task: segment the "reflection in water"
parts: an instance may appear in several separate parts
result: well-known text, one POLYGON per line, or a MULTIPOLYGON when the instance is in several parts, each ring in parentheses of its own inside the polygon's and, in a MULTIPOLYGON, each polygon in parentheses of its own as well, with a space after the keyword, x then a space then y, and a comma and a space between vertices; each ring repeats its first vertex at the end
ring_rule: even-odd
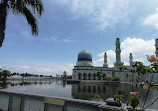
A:
POLYGON ((51 81, 8 81, 4 82, 0 82, 0 89, 5 89, 9 87, 9 86, 13 86, 11 87, 16 86, 22 86, 32 85, 36 84, 34 85, 38 84, 42 85, 43 84, 49 84, 49 85, 53 82, 51 81))
POLYGON ((0 82, 0 89, 6 89, 8 86, 8 82, 0 82))
MULTIPOLYGON (((84 84, 68 84, 64 81, 50 80, 46 80, 48 81, 22 81, 24 82, 18 81, 9 81, 5 83, 0 83, 0 88, 4 90, 22 93, 34 94, 43 95, 60 97, 69 98, 80 99, 96 101, 95 97, 94 99, 94 94, 100 95, 101 97, 101 101, 105 100, 105 99, 113 97, 114 93, 115 95, 119 89, 123 89, 127 91, 127 95, 128 93, 133 90, 129 84, 98 84, 94 83, 84 84)), ((151 103, 154 99, 158 97, 158 92, 157 92, 154 90, 152 88, 148 97, 148 101, 147 104, 151 103)), ((145 96, 146 90, 142 89, 143 88, 139 87, 140 97, 140 101, 144 101, 143 100, 145 96)), ((158 103, 157 101, 153 107, 158 109, 158 103)))
MULTIPOLYGON (((127 95, 128 94, 132 91, 131 86, 130 84, 73 84, 72 87, 72 97, 76 99, 93 100, 95 100, 94 95, 95 94, 100 95, 102 100, 101 101, 105 100, 109 98, 110 98, 114 97, 112 96, 118 93, 116 92, 121 89, 123 89, 127 91, 127 95)), ((148 97, 148 100, 146 104, 147 105, 156 99, 157 96, 158 98, 158 92, 153 89, 152 88, 148 97), (155 95, 156 97, 153 96, 155 95)), ((145 90, 140 87, 139 86, 140 97, 139 95, 140 104, 141 106, 141 101, 143 101, 147 90, 145 90)), ((158 100, 153 106, 153 108, 157 108, 158 110, 158 100)), ((129 99, 130 98, 128 98, 127 97, 125 101, 129 99)))
POLYGON ((117 89, 110 86, 111 85, 101 84, 73 84, 72 87, 72 94, 73 98, 78 99, 92 100, 95 99, 94 96, 94 94, 97 94, 101 96, 103 100, 104 98, 104 100, 106 99, 113 96, 112 93, 109 92, 113 92, 113 93, 117 92, 117 89))

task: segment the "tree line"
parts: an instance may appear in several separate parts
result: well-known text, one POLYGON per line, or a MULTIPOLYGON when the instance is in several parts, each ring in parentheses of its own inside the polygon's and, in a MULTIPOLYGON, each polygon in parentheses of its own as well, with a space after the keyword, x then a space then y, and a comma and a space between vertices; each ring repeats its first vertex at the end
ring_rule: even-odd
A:
POLYGON ((20 76, 21 76, 23 80, 25 77, 35 77, 38 78, 36 77, 45 78, 51 78, 54 76, 50 75, 41 75, 26 73, 20 73, 14 72, 12 73, 8 70, 4 70, 0 69, 0 81, 4 81, 2 82, 6 81, 9 77, 20 76))

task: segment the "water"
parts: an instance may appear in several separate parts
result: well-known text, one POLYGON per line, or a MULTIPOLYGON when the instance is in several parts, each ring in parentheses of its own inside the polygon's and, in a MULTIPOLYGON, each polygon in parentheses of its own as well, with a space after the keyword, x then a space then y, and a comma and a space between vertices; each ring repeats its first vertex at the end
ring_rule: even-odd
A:
MULTIPOLYGON (((46 81, 23 81, 25 82, 18 81, 14 81, 10 82, 7 84, 1 84, 2 89, 1 90, 11 91, 21 93, 33 94, 51 96, 68 98, 79 99, 94 101, 98 101, 97 100, 94 96, 94 94, 97 94, 101 96, 100 102, 101 101, 103 101, 108 98, 112 98, 114 93, 115 95, 118 89, 125 89, 127 92, 128 95, 130 91, 132 91, 131 85, 127 84, 100 84, 93 83, 81 84, 66 84, 66 82, 53 80, 48 80, 46 81)), ((158 91, 151 89, 148 98, 147 105, 151 103, 153 101, 158 97, 158 91)), ((148 90, 145 90, 140 87, 139 86, 140 97, 139 95, 139 100, 142 101, 145 97, 146 91, 148 90)), ((157 100, 153 106, 152 104, 152 108, 157 109, 158 109, 158 102, 157 100)))

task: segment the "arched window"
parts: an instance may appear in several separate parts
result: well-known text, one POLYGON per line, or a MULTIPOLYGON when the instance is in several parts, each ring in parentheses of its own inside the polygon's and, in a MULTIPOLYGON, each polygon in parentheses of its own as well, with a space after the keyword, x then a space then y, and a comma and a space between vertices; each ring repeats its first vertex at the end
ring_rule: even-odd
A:
POLYGON ((86 80, 86 73, 83 74, 83 79, 86 80))
POLYGON ((93 80, 96 80, 96 74, 94 72, 93 76, 93 80))
POLYGON ((105 78, 106 74, 103 74, 103 80, 105 80, 105 78))
POLYGON ((88 76, 88 80, 91 80, 91 73, 89 73, 88 76))
POLYGON ((82 74, 80 72, 78 75, 78 79, 81 80, 82 78, 82 74))

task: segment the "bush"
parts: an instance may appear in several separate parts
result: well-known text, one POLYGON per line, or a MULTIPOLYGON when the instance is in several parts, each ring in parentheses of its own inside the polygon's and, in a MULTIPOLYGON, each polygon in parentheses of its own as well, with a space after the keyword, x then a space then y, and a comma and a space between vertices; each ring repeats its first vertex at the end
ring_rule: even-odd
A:
POLYGON ((111 80, 112 78, 112 76, 111 75, 107 75, 103 78, 106 80, 111 80))
POLYGON ((121 81, 121 77, 115 77, 111 80, 116 81, 121 81))

